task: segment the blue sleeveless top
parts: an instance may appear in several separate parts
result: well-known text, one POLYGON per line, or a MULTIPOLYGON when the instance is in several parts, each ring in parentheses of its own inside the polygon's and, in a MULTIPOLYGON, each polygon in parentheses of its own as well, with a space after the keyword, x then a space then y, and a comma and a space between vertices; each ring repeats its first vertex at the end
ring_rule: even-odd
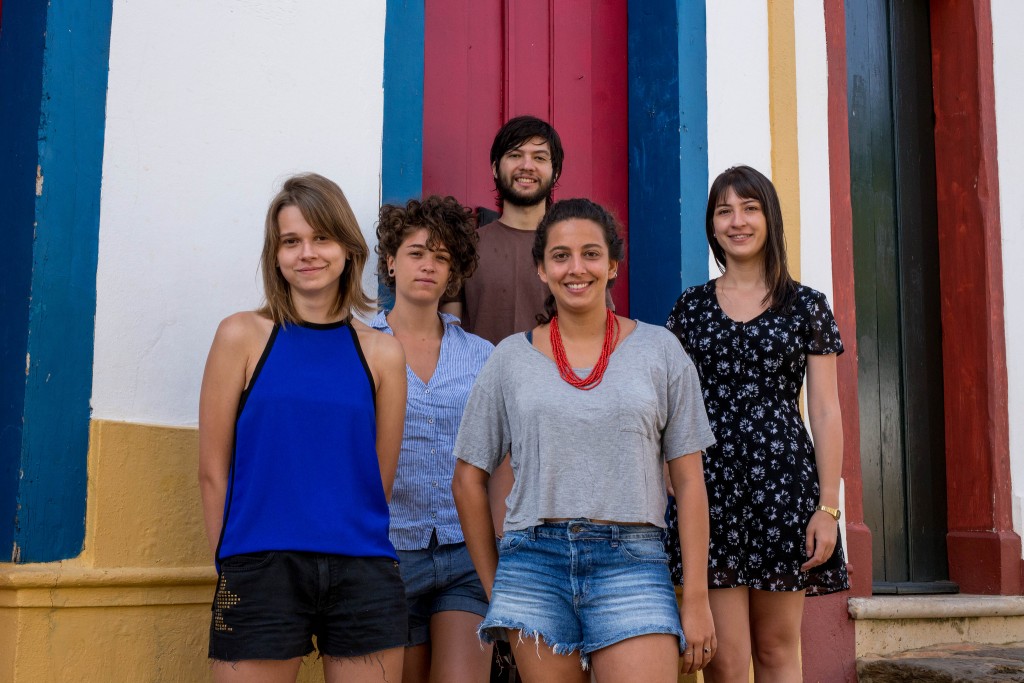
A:
POLYGON ((398 558, 389 539, 389 512, 382 484, 376 450, 375 386, 355 331, 347 321, 336 323, 275 325, 247 389, 242 393, 235 429, 235 443, 225 504, 224 519, 217 560, 237 554, 277 550, 314 552, 365 557, 398 558))

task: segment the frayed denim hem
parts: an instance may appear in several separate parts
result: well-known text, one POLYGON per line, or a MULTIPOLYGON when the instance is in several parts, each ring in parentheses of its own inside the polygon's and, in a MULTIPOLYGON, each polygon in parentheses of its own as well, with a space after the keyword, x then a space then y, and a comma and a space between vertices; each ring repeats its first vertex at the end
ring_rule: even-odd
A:
POLYGON ((508 633, 503 637, 492 632, 498 630, 502 631, 515 630, 519 632, 518 641, 520 645, 530 639, 534 639, 537 652, 539 657, 539 648, 541 641, 556 655, 570 655, 578 651, 582 670, 588 670, 590 662, 589 654, 583 651, 583 642, 567 644, 555 642, 548 636, 535 629, 531 629, 521 622, 492 621, 481 623, 477 632, 479 639, 486 643, 492 643, 496 640, 508 640, 508 633))

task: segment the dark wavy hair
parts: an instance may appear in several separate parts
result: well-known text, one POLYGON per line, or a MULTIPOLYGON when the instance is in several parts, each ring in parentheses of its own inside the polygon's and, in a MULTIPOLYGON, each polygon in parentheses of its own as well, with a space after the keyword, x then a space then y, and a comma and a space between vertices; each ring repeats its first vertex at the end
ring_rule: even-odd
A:
MULTIPOLYGON (((552 180, 555 186, 561 175, 564 156, 564 152, 559 135, 552 125, 543 120, 531 115, 523 115, 511 119, 499 130, 494 139, 490 151, 490 160, 492 167, 497 167, 502 157, 510 151, 519 147, 534 138, 540 138, 547 142, 550 149, 553 176, 552 180)), ((495 189, 498 189, 497 179, 495 179, 495 189)))
POLYGON ((314 230, 341 244, 349 254, 342 275, 337 299, 331 309, 330 314, 370 313, 374 301, 363 291, 361 283, 362 272, 369 250, 354 214, 344 194, 338 185, 324 176, 314 173, 305 173, 288 178, 280 191, 270 203, 265 220, 265 235, 260 265, 264 287, 265 304, 258 311, 278 324, 299 323, 300 319, 291 299, 289 285, 277 265, 277 255, 280 245, 279 213, 287 206, 297 206, 305 220, 314 230))
POLYGON ((796 284, 789 272, 781 206, 776 189, 768 178, 752 167, 741 165, 729 168, 718 176, 711 185, 706 211, 706 237, 715 261, 721 272, 725 272, 725 253, 715 238, 713 221, 715 208, 731 188, 741 199, 753 199, 759 202, 766 219, 767 237, 764 250, 763 267, 767 293, 762 303, 784 312, 790 311, 796 295, 796 284))
POLYGON ((380 209, 376 231, 378 243, 375 249, 378 256, 377 272, 381 281, 394 292, 396 278, 388 272, 387 257, 395 257, 399 248, 409 234, 425 227, 428 232, 427 249, 433 249, 442 244, 448 251, 451 258, 450 276, 446 292, 450 296, 458 291, 465 279, 471 276, 477 267, 478 257, 476 248, 478 237, 472 212, 452 196, 432 195, 422 200, 410 199, 404 206, 385 204, 380 209))
MULTIPOLYGON (((553 203, 537 227, 532 253, 535 266, 543 263, 549 232, 553 226, 563 221, 576 219, 592 221, 601 228, 610 259, 621 262, 625 254, 624 242, 621 236, 621 226, 612 213, 600 205, 586 198, 574 198, 557 201, 553 203)), ((537 315, 536 319, 539 324, 547 324, 557 313, 554 295, 550 293, 545 300, 543 313, 537 315)), ((607 287, 612 287, 616 279, 609 279, 607 287)))

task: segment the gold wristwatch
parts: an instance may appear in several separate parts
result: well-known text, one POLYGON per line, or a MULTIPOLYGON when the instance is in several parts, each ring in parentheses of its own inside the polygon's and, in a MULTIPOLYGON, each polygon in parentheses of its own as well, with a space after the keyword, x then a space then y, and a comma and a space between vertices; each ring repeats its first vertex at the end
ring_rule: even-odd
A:
POLYGON ((838 523, 839 519, 840 521, 841 513, 840 509, 824 505, 816 505, 816 510, 824 511, 834 518, 838 523))

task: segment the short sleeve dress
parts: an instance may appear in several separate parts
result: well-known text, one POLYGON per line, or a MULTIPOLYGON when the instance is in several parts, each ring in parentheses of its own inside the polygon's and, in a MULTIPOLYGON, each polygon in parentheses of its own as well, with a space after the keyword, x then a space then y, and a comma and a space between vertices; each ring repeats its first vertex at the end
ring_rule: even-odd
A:
POLYGON ((819 484, 813 446, 797 404, 809 354, 840 354, 843 350, 838 329, 824 294, 798 284, 792 311, 787 313, 771 308, 744 324, 730 319, 718 305, 715 279, 686 290, 677 301, 665 324, 678 338, 698 369, 707 415, 718 443, 706 450, 705 475, 710 510, 709 588, 744 587, 772 591, 806 590, 808 596, 829 594, 850 587, 841 542, 826 562, 806 573, 799 570, 805 560, 805 531, 819 501, 819 484))

